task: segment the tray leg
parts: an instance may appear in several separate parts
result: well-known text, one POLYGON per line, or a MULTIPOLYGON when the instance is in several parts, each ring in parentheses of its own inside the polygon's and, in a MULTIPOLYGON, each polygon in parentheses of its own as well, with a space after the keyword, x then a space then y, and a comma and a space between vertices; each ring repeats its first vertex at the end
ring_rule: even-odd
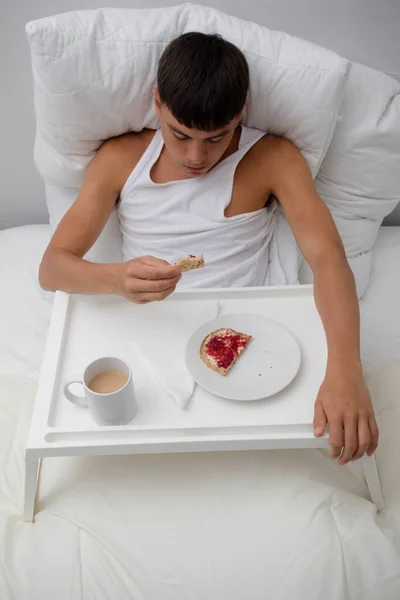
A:
POLYGON ((384 509, 384 503, 380 481, 377 467, 376 462, 375 455, 371 456, 373 457, 364 456, 361 460, 363 470, 366 481, 370 494, 372 502, 376 505, 378 511, 384 509))
POLYGON ((32 522, 34 518, 34 513, 39 467, 39 458, 32 459, 27 456, 25 458, 25 480, 24 503, 23 521, 32 522))

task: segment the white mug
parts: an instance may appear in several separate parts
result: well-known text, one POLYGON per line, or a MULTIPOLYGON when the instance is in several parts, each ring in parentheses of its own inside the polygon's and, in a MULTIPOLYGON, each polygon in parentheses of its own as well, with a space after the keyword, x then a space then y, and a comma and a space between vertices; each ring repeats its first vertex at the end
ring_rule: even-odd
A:
POLYGON ((137 406, 135 398, 131 370, 129 365, 124 361, 120 359, 111 357, 104 357, 91 362, 85 369, 82 377, 76 377, 67 382, 64 387, 64 394, 69 401, 74 404, 81 407, 88 408, 93 419, 98 425, 124 425, 130 422, 136 414, 137 406), (123 387, 115 391, 108 393, 101 393, 95 392, 88 387, 94 377, 104 371, 117 371, 121 372, 127 376, 128 380, 123 387), (84 395, 76 395, 68 388, 72 385, 77 383, 81 384, 84 391, 84 395))

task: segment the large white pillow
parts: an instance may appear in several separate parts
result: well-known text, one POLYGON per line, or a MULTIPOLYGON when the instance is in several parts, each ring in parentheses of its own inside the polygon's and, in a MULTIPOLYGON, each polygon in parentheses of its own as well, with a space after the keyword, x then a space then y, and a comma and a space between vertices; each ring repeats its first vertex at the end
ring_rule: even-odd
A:
MULTIPOLYGON (((332 138, 349 63, 334 53, 302 40, 222 13, 212 8, 188 4, 167 8, 135 10, 112 9, 72 12, 31 22, 26 27, 32 54, 37 124, 35 159, 38 168, 45 181, 47 202, 53 229, 77 195, 86 168, 96 150, 105 139, 130 130, 140 130, 144 127, 156 128, 158 124, 152 98, 158 60, 168 43, 180 34, 194 30, 220 34, 241 48, 250 64, 251 86, 248 108, 243 120, 245 124, 289 138, 300 148, 315 176, 332 138)), ((113 216, 95 249, 91 249, 91 258, 95 260, 117 260, 121 257, 116 215, 113 216)))
MULTIPOLYGON (((332 141, 323 161, 316 180, 316 189, 331 211, 344 243, 349 261, 356 275, 359 295, 363 294, 368 284, 372 258, 371 249, 377 237, 382 220, 392 211, 400 200, 400 83, 384 74, 355 62, 351 68, 337 126, 332 141)), ((310 278, 308 267, 303 267, 303 279, 308 282, 310 278)))

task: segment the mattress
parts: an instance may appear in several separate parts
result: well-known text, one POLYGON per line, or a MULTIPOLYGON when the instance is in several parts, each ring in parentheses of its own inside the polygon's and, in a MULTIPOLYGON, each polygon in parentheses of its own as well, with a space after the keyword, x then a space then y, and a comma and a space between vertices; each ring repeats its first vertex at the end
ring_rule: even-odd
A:
MULTIPOLYGON (((0 497, 0 600, 205 600, 321 600, 397 600, 400 595, 400 517, 400 511, 376 514, 375 506, 369 501, 366 486, 352 471, 329 460, 324 451, 267 451, 113 457, 57 458, 43 460, 35 523, 31 524, 21 522, 23 495, 23 451, 54 295, 42 291, 37 284, 38 263, 50 236, 48 225, 21 227, 0 232, 0 278, 3 283, 0 303, 0 497)), ((382 228, 375 248, 372 281, 361 304, 363 360, 370 368, 400 361, 400 271, 397 266, 400 249, 400 228, 382 228)))

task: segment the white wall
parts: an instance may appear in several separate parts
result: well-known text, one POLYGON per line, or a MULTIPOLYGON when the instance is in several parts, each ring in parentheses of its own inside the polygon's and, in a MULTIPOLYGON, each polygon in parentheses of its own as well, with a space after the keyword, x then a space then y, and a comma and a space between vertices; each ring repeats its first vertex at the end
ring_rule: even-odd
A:
MULTIPOLYGON (((26 22, 41 17, 72 10, 109 6, 137 8, 176 5, 179 0, 108 0, 103 4, 96 0, 0 0, 0 162, 0 229, 18 224, 47 222, 47 213, 44 201, 43 185, 33 163, 33 146, 35 127, 30 59, 24 28, 26 22)), ((245 19, 259 22, 273 29, 280 29, 332 49, 349 58, 400 77, 400 0, 198 0, 197 4, 207 4, 245 19)), ((396 222, 400 225, 400 206, 396 213, 396 222)))

